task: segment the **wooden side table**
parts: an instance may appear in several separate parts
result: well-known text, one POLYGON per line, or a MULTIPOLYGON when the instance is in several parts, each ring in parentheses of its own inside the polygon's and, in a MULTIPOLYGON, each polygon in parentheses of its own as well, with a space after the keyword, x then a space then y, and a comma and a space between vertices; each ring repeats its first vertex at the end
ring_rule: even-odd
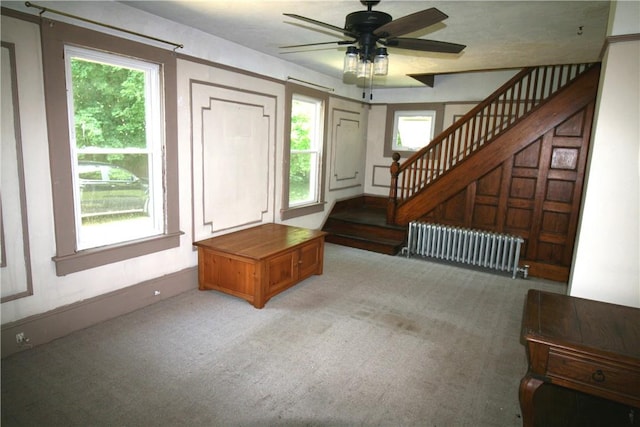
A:
POLYGON ((262 308, 270 298, 314 274, 319 275, 323 272, 324 238, 326 232, 271 223, 192 243, 198 248, 199 290, 216 290, 245 299, 257 308, 262 308))
POLYGON ((534 427, 533 397, 538 387, 546 382, 628 405, 640 408, 640 309, 529 289, 524 312, 522 336, 526 349, 529 367, 527 373, 521 381, 519 393, 524 427, 534 427))

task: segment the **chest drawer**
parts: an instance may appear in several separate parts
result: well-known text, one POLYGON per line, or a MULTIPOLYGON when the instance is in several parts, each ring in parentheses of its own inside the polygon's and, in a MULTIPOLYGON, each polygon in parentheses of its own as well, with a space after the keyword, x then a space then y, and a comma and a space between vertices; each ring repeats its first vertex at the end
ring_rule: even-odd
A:
POLYGON ((634 399, 640 399, 640 366, 625 366, 592 359, 584 359, 574 354, 567 353, 561 350, 550 349, 546 375, 553 378, 558 378, 625 395, 634 399))

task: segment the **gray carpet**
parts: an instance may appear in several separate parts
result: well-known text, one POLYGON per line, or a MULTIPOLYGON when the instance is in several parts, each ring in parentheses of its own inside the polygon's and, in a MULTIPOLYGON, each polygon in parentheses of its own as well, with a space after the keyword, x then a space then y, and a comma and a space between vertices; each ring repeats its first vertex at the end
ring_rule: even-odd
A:
POLYGON ((194 290, 2 360, 2 426, 299 426, 521 426, 518 402, 518 385, 527 368, 524 348, 518 340, 525 293, 530 287, 564 293, 565 285, 531 279, 524 280, 416 259, 394 257, 326 244, 324 275, 310 278, 270 300, 264 309, 258 311, 245 301, 216 292, 194 290))

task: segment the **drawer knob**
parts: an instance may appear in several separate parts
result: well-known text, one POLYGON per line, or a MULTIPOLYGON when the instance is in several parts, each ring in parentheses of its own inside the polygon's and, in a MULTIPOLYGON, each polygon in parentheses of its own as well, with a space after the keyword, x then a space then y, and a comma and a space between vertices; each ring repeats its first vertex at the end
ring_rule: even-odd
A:
POLYGON ((592 377, 593 381, 600 383, 605 381, 605 376, 603 371, 599 369, 594 372, 593 371, 592 377))

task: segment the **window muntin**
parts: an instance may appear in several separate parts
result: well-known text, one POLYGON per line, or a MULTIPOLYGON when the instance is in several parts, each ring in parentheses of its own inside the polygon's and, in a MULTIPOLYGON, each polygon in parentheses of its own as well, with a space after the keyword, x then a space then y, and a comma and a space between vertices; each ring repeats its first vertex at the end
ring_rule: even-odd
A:
POLYGON ((160 70, 159 65, 122 56, 81 48, 65 46, 65 58, 68 98, 71 161, 73 173, 73 186, 77 249, 82 250, 162 234, 164 230, 164 213, 162 173, 162 136, 160 70), (93 173, 92 179, 84 173, 93 173))
POLYGON ((295 93, 292 98, 291 109, 290 155, 289 164, 289 206, 292 207, 316 203, 320 201, 321 164, 324 133, 324 101, 295 93))
POLYGON ((429 144, 434 135, 436 111, 432 110, 417 110, 415 111, 395 111, 394 118, 394 123, 392 149, 398 151, 417 151, 429 144))

